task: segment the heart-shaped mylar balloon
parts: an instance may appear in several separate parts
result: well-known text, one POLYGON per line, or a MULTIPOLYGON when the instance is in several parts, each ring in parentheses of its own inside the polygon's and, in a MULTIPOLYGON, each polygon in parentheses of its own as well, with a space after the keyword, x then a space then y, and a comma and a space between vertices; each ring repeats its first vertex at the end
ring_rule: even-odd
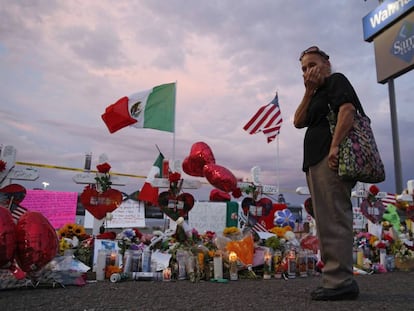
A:
POLYGON ((16 242, 17 246, 16 253, 16 261, 21 269, 26 272, 34 272, 38 271, 42 268, 56 256, 58 251, 58 238, 55 230, 46 217, 43 216, 40 212, 32 211, 28 211, 19 218, 16 227, 16 242))
POLYGON ((230 192, 237 188, 237 180, 233 173, 225 167, 212 163, 210 164, 206 164, 203 169, 204 175, 211 185, 225 192, 230 192))
POLYGON ((381 200, 377 200, 372 203, 369 200, 365 199, 361 202, 360 209, 362 214, 373 223, 376 224, 380 222, 386 209, 382 201, 381 200))
POLYGON ((11 212, 5 207, 0 207, 0 268, 10 262, 11 262, 14 256, 16 248, 16 229, 11 212))
POLYGON ((122 201, 122 193, 115 189, 109 189, 101 193, 91 187, 87 186, 84 190, 80 196, 80 200, 83 205, 87 211, 99 220, 105 218, 106 214, 111 212, 118 208, 122 201))
POLYGON ((222 191, 218 189, 212 189, 210 193, 209 200, 213 202, 226 202, 231 200, 231 197, 229 193, 222 191))
POLYGON ((206 143, 202 142, 197 142, 192 145, 189 156, 185 158, 182 164, 183 171, 188 175, 193 176, 204 177, 203 167, 207 164, 215 163, 215 158, 211 149, 206 143))
POLYGON ((172 197, 168 191, 160 193, 158 200, 159 206, 162 211, 173 220, 176 221, 179 217, 183 217, 187 216, 189 211, 193 208, 194 204, 194 197, 189 193, 181 193, 176 197, 172 197))
POLYGON ((10 184, 0 189, 0 203, 1 203, 8 206, 11 202, 17 204, 21 202, 22 202, 26 195, 26 188, 18 184, 10 184))

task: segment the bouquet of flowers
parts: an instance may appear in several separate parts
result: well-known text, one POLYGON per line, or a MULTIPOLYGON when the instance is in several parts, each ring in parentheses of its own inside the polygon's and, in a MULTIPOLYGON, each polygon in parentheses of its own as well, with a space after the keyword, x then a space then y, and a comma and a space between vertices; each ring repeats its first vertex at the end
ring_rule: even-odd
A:
POLYGON ((116 239, 118 242, 118 246, 120 250, 119 252, 123 255, 127 249, 132 249, 134 250, 143 249, 144 245, 141 241, 142 235, 142 233, 136 228, 127 228, 129 229, 125 229, 117 235, 116 239))

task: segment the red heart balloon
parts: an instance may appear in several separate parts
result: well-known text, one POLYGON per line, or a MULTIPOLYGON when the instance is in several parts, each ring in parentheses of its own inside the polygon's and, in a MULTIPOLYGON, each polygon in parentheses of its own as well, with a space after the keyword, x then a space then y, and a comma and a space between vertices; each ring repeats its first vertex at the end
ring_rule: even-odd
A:
POLYGON ((182 166, 184 172, 189 175, 192 176, 204 177, 203 168, 205 164, 215 163, 215 158, 211 149, 206 143, 202 142, 197 142, 192 145, 189 156, 184 159, 182 166))
POLYGON ((115 189, 109 189, 102 193, 99 192, 95 189, 86 186, 80 197, 81 202, 87 211, 91 214, 97 219, 103 219, 106 215, 106 214, 111 212, 118 208, 122 201, 122 193, 115 189))
POLYGON ((26 195, 26 188, 18 184, 10 184, 0 189, 0 196, 2 199, 0 200, 3 204, 8 206, 11 200, 14 203, 18 204, 18 203, 22 202, 26 195))
POLYGON ((0 207, 0 268, 6 264, 12 261, 15 253, 16 247, 16 229, 11 212, 5 207, 0 207))
POLYGON ((17 246, 16 255, 16 260, 21 269, 26 272, 34 272, 38 271, 42 268, 56 256, 58 251, 58 238, 55 230, 48 220, 40 212, 28 211, 19 218, 16 228, 16 242, 17 246))
POLYGON ((212 189, 210 193, 209 200, 215 202, 226 202, 231 200, 231 197, 229 193, 222 191, 218 189, 212 189))
POLYGON ((168 191, 160 193, 158 200, 159 206, 162 211, 168 216, 175 221, 180 217, 185 217, 194 205, 194 198, 191 194, 187 193, 182 193, 176 197, 172 197, 168 191))
POLYGON ((213 163, 211 164, 206 164, 203 169, 204 175, 211 185, 225 192, 230 192, 237 188, 237 180, 233 173, 226 168, 222 166, 213 163))
POLYGON ((361 204, 360 206, 361 212, 365 217, 375 224, 382 220, 382 218, 386 208, 385 207, 381 200, 375 200, 373 204, 369 201, 370 200, 364 199, 361 204))

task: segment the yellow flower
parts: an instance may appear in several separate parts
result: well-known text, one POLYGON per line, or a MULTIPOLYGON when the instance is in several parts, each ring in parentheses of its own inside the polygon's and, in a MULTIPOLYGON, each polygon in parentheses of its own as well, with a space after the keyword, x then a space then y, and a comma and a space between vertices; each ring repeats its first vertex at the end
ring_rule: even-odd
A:
POLYGON ((240 233, 240 229, 236 227, 232 226, 234 227, 226 227, 223 231, 223 235, 227 235, 236 234, 240 233))

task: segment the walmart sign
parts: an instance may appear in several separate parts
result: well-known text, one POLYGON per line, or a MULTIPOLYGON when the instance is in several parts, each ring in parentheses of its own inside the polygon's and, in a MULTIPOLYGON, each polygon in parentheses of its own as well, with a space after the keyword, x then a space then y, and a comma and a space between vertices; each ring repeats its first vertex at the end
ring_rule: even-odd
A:
POLYGON ((414 0, 387 0, 363 18, 363 24, 364 40, 370 42, 373 40, 374 36, 384 29, 399 18, 411 10, 410 9, 414 8, 414 0))

